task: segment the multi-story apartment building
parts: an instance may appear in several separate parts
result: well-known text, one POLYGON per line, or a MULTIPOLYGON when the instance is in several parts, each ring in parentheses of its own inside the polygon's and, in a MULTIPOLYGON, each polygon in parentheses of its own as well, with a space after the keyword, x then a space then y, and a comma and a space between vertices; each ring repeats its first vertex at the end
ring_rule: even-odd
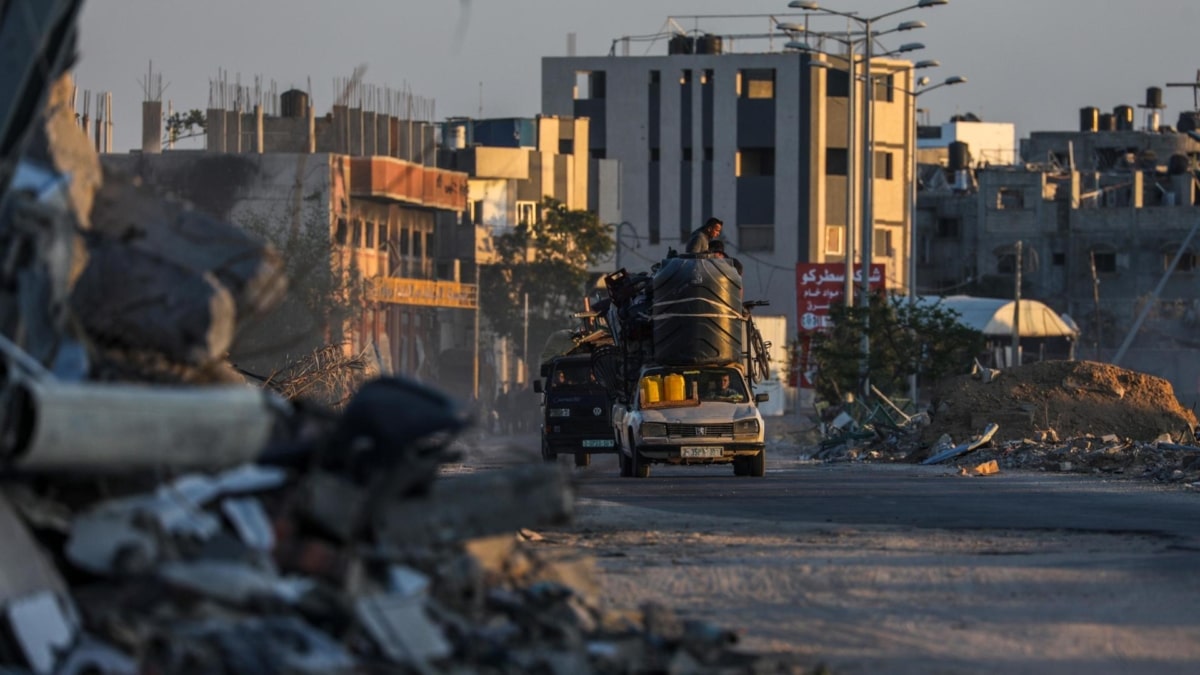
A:
MULTIPOLYGON (((542 113, 590 118, 588 150, 591 157, 620 161, 621 224, 617 232, 624 267, 646 268, 673 248, 680 251, 692 231, 711 215, 726 221, 723 237, 744 265, 745 298, 770 300, 774 312, 788 315, 788 335, 797 334, 796 263, 844 261, 846 255, 848 162, 862 153, 862 134, 857 134, 857 148, 848 148, 850 78, 844 57, 787 52, 721 53, 720 39, 709 36, 695 40, 698 50, 680 49, 675 39, 664 56, 544 57, 542 64, 542 113), (826 62, 831 68, 814 67, 814 61, 826 62)), ((907 189, 914 127, 910 62, 879 58, 874 63, 874 215, 873 262, 885 264, 889 288, 906 288, 908 216, 907 189)), ((866 100, 859 81, 859 101, 866 100)))

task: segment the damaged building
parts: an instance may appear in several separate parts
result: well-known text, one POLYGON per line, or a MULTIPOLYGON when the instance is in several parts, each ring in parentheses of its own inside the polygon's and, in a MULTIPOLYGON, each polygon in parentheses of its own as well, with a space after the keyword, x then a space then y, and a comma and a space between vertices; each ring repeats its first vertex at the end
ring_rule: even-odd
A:
POLYGON ((277 245, 291 265, 318 267, 328 260, 332 273, 309 275, 312 270, 292 270, 293 287, 311 283, 299 296, 339 295, 348 311, 318 305, 291 306, 288 315, 267 317, 241 334, 230 357, 245 370, 269 374, 284 359, 322 345, 344 343, 349 353, 374 353, 383 369, 438 382, 458 396, 471 397, 480 378, 489 379, 489 367, 475 370, 473 342, 476 308, 475 227, 462 217, 467 209, 467 175, 437 167, 438 148, 431 101, 407 93, 366 86, 351 78, 334 86, 342 92, 326 114, 318 116, 309 92, 293 89, 280 94, 214 81, 205 117, 206 147, 202 150, 163 149, 162 102, 154 99, 143 104, 143 146, 139 152, 101 155, 104 167, 137 176, 146 185, 262 235, 277 245))
POLYGON ((1162 89, 1148 88, 1141 125, 1134 107, 1125 104, 1104 115, 1096 108, 1082 108, 1078 131, 1035 132, 1021 142, 1020 161, 1014 164, 993 163, 966 142, 950 142, 944 163, 921 166, 917 211, 916 258, 918 287, 923 294, 965 294, 1012 298, 1019 278, 1022 297, 1038 299, 1071 318, 1081 330, 1077 357, 1113 363, 1168 379, 1186 406, 1197 400, 1200 378, 1194 335, 1200 312, 1196 278, 1200 241, 1194 238, 1197 221, 1196 162, 1200 149, 1196 134, 1198 111, 1184 111, 1174 127, 1161 124, 1162 89))

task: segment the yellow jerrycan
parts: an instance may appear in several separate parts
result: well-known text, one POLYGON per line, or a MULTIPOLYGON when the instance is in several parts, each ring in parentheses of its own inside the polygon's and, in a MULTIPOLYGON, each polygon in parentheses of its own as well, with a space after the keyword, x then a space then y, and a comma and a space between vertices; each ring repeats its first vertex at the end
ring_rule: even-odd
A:
POLYGON ((666 400, 671 402, 682 401, 686 399, 685 384, 685 379, 683 375, 676 373, 672 373, 664 376, 664 383, 666 400))

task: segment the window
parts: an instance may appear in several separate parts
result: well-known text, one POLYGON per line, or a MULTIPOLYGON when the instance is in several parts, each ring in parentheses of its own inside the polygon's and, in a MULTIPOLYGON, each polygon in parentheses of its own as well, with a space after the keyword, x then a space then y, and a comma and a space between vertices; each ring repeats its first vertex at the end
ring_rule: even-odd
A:
POLYGON ((1116 253, 1109 251, 1093 251, 1092 255, 1095 267, 1097 273, 1117 273, 1116 253))
POLYGON ((877 227, 873 232, 873 244, 872 257, 891 257, 895 255, 895 251, 893 247, 893 231, 877 227))
POLYGON ((363 228, 364 232, 363 243, 364 248, 371 249, 375 249, 375 227, 373 223, 367 222, 363 222, 363 228))
POLYGON ((959 218, 939 218, 937 222, 937 228, 936 235, 938 238, 949 239, 958 238, 960 235, 960 227, 961 223, 959 218))
POLYGON ((712 84, 714 75, 714 71, 711 69, 707 69, 703 71, 701 78, 701 85, 707 85, 712 84))
POLYGON ((660 84, 661 76, 661 71, 657 70, 650 70, 649 73, 649 84, 656 85, 660 84))
POLYGON ((894 102, 894 97, 895 87, 894 76, 890 75, 884 77, 872 78, 875 85, 873 93, 873 100, 876 102, 894 102))
POLYGON ((569 155, 574 154, 574 149, 575 143, 573 139, 560 139, 559 143, 558 154, 563 155, 569 155))
POLYGON ((687 85, 691 83, 692 71, 686 69, 681 71, 681 75, 679 81, 680 85, 687 85))
POLYGON ((362 236, 363 224, 361 220, 355 219, 351 225, 351 246, 358 247, 362 245, 362 236))
POLYGON ((682 161, 688 162, 692 162, 692 148, 688 147, 689 148, 683 148, 682 153, 682 161))
POLYGON ((656 162, 660 161, 660 148, 650 148, 650 162, 656 162))
POLYGON ((1014 275, 1016 270, 1016 257, 1014 252, 998 254, 997 261, 997 273, 1004 275, 1014 275))
POLYGON ((407 256, 411 254, 411 230, 401 230, 399 234, 399 239, 401 247, 401 255, 407 256))
POLYGON ((472 200, 470 203, 470 214, 471 222, 478 225, 483 224, 483 214, 484 212, 482 200, 472 200))
POLYGON ((826 90, 827 96, 832 98, 834 97, 845 98, 849 96, 849 75, 848 71, 836 70, 827 70, 826 90))
POLYGON ((739 71, 737 81, 738 97, 749 99, 774 99, 775 77, 775 69, 748 69, 739 71))
POLYGON ((996 204, 997 210, 1020 209, 1024 209, 1024 198, 1023 194, 1018 188, 1006 187, 1002 187, 997 191, 996 204))
POLYGON ((844 255, 843 244, 845 233, 844 227, 826 226, 825 231, 825 254, 830 255, 844 255))
POLYGON ((589 152, 591 159, 601 160, 606 158, 606 149, 594 149, 589 152))
POLYGON ((704 160, 709 162, 713 161, 714 156, 712 147, 706 147, 704 150, 704 160))
POLYGON ((336 222, 335 233, 335 240, 338 245, 347 245, 349 234, 349 226, 345 218, 338 218, 336 222))
MULTIPOLYGON (((1183 252, 1175 268, 1175 272, 1192 272, 1196 270, 1197 266, 1197 257, 1192 251, 1188 250, 1183 252)), ((1164 270, 1168 268, 1174 258, 1176 251, 1164 252, 1164 270)))
POLYGON ((768 252, 774 250, 774 225, 752 225, 740 224, 738 228, 738 247, 740 251, 764 251, 768 252))
POLYGON ((775 172, 775 148, 744 148, 738 150, 736 158, 735 175, 739 177, 773 176, 775 172))
POLYGON ((826 174, 830 176, 848 176, 848 154, 846 148, 826 148, 826 174))
POLYGON ((894 154, 889 152, 875 152, 873 172, 876 179, 893 180, 893 162, 894 154))
POLYGON ((1058 267, 1065 266, 1066 262, 1066 253, 1056 252, 1052 254, 1052 265, 1058 267))
POLYGON ((386 250, 388 247, 388 239, 389 229, 387 223, 380 223, 377 230, 378 234, 377 241, 377 246, 379 250, 386 250))
POLYGON ((528 201, 518 201, 516 204, 516 222, 520 225, 534 225, 538 223, 538 206, 536 202, 528 201))

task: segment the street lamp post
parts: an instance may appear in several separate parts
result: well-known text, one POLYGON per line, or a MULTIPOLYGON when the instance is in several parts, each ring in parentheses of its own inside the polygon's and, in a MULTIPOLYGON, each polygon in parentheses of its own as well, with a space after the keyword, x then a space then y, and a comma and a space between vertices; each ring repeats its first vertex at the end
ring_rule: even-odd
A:
MULTIPOLYGON (((878 34, 873 31, 873 25, 880 20, 913 9, 921 9, 948 4, 949 0, 919 0, 914 4, 871 17, 864 17, 854 13, 828 9, 811 0, 793 0, 787 5, 792 8, 844 17, 862 26, 865 43, 864 52, 864 97, 862 118, 863 138, 863 168, 861 250, 863 283, 862 287, 861 304, 865 314, 860 372, 863 394, 870 394, 870 365, 869 317, 870 297, 870 268, 873 261, 873 225, 874 218, 873 203, 874 155, 872 116, 873 98, 873 79, 871 73, 872 61, 874 57, 874 41, 878 34)), ((923 45, 913 43, 900 46, 899 53, 921 49, 923 45)), ((897 30, 907 30, 925 26, 920 22, 910 22, 901 25, 897 30)), ((852 79, 850 88, 855 88, 858 84, 852 79)))
MULTIPOLYGON (((920 78, 912 90, 900 89, 904 94, 909 95, 912 119, 911 130, 911 142, 910 183, 908 192, 909 208, 909 234, 908 271, 908 302, 911 309, 916 300, 917 292, 916 280, 917 276, 916 255, 918 246, 917 227, 918 180, 917 133, 917 100, 920 95, 942 87, 966 83, 967 79, 961 76, 950 76, 938 84, 928 85, 929 79, 925 77, 920 78)), ((918 404, 918 384, 916 373, 909 377, 909 394, 914 406, 918 404)), ((940 65, 935 61, 922 61, 914 64, 914 70, 940 65)))

